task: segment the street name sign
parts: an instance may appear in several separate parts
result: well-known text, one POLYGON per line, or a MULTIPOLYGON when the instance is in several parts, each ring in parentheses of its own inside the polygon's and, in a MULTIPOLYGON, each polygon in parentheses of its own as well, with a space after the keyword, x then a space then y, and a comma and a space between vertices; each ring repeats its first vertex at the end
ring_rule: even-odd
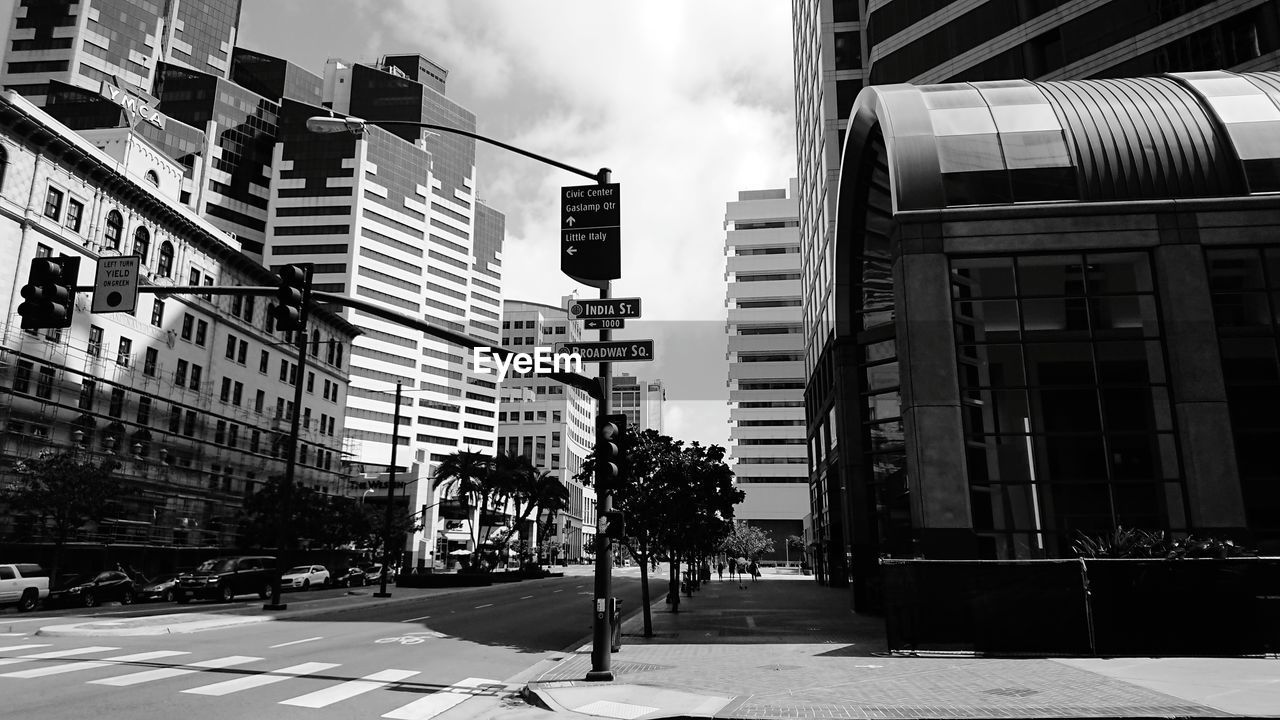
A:
POLYGON ((139 271, 141 258, 137 256, 113 256, 98 258, 91 312, 98 313, 121 312, 134 312, 137 304, 139 271))
POLYGON ((568 277, 593 287, 604 288, 610 280, 620 278, 620 185, 616 183, 562 187, 561 206, 561 269, 568 277))
POLYGON ((641 317, 641 298, 609 298, 607 299, 583 299, 571 301, 568 308, 569 315, 573 318, 581 320, 604 319, 635 319, 641 317))
POLYGON ((583 319, 583 330, 604 330, 625 329, 625 320, 613 318, 597 319, 583 319))
POLYGON ((650 361, 654 359, 654 340, 627 340, 625 341, 595 342, 561 342, 555 344, 555 353, 579 354, 583 362, 611 362, 650 361))

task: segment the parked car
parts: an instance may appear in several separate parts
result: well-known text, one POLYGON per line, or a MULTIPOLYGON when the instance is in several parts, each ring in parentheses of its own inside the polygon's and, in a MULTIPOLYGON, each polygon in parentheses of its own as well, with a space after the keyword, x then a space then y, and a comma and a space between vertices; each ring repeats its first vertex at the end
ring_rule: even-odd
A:
POLYGON ((167 602, 174 601, 174 589, 178 575, 177 572, 158 576, 142 585, 137 594, 137 600, 161 600, 167 602))
POLYGON ((328 587, 330 583, 330 573, 325 567, 318 565, 300 565, 290 569, 281 576, 281 589, 298 589, 307 590, 313 587, 328 587))
POLYGON ((183 605, 194 598, 205 599, 218 599, 224 602, 231 602, 237 595, 256 593, 262 600, 270 597, 280 582, 275 556, 233 556, 214 558, 203 562, 192 571, 180 574, 173 590, 175 601, 183 605))
MULTIPOLYGON (((381 579, 381 564, 374 564, 365 567, 365 579, 366 583, 380 583, 381 579)), ((388 569, 387 577, 388 581, 394 581, 395 577, 395 569, 393 567, 388 569)))
POLYGON ((136 581, 124 572, 110 570, 91 575, 70 574, 62 576, 51 591, 47 602, 51 605, 75 605, 88 608, 95 607, 105 601, 117 601, 124 605, 132 604, 137 595, 138 589, 136 581))
POLYGON ((366 584, 366 577, 364 569, 357 567, 351 567, 345 569, 334 578, 334 583, 341 587, 351 587, 362 586, 366 584))
POLYGON ((0 606, 9 605, 16 605, 19 611, 26 612, 32 610, 43 600, 47 599, 50 591, 48 573, 39 564, 19 563, 17 564, 0 564, 0 606))

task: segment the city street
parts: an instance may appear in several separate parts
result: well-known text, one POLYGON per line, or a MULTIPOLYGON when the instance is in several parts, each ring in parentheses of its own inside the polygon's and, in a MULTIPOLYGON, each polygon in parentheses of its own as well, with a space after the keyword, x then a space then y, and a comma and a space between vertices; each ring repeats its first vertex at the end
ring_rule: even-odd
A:
MULTIPOLYGON (((289 609, 278 620, 189 634, 68 636, 39 634, 38 628, 69 625, 87 614, 5 615, 0 624, 0 685, 4 685, 7 715, 46 718, 183 716, 189 718, 262 717, 269 714, 275 718, 332 717, 430 718, 479 693, 494 695, 509 692, 503 681, 534 664, 589 640, 592 581, 587 568, 573 568, 575 575, 410 597, 419 591, 393 589, 392 600, 373 600, 371 587, 352 592, 330 591, 288 595, 289 609)), ((253 603, 217 604, 163 605, 124 609, 114 605, 91 617, 127 625, 128 619, 174 613, 261 615, 253 603)), ((615 574, 615 593, 632 611, 640 606, 640 584, 635 569, 615 574)), ((654 597, 663 590, 663 582, 652 582, 654 597)))

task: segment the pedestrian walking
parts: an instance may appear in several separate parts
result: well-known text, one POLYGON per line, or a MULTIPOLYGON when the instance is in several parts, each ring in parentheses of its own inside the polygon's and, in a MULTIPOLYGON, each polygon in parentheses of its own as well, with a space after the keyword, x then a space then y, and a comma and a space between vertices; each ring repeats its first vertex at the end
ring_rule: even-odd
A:
POLYGON ((756 561, 752 560, 748 566, 748 572, 750 573, 753 583, 757 581, 760 573, 759 567, 756 561))
POLYGON ((732 581, 736 580, 738 569, 737 563, 736 559, 730 559, 728 567, 731 580, 732 581))
POLYGON ((722 582, 725 568, 725 563, 722 561, 718 561, 717 565, 718 581, 722 582))

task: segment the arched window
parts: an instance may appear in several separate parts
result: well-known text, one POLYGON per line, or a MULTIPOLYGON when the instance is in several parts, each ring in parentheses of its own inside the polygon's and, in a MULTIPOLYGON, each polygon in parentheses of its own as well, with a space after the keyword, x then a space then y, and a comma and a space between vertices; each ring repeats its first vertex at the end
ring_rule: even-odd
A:
POLYGON ((133 254, 141 258, 141 262, 145 264, 148 258, 150 241, 150 235, 148 230, 144 227, 139 227, 135 232, 134 239, 133 254))
POLYGON ((103 240, 104 246, 108 249, 119 250, 122 237, 123 225, 123 220, 121 214, 114 209, 109 212, 106 222, 106 227, 103 240))
POLYGON ((153 170, 148 170, 145 175, 145 179, 153 185, 158 187, 160 182, 158 174, 153 170))
POLYGON ((161 245, 159 251, 157 269, 158 276, 167 278, 171 276, 173 265, 174 255, 174 251, 172 243, 166 240, 161 245))

